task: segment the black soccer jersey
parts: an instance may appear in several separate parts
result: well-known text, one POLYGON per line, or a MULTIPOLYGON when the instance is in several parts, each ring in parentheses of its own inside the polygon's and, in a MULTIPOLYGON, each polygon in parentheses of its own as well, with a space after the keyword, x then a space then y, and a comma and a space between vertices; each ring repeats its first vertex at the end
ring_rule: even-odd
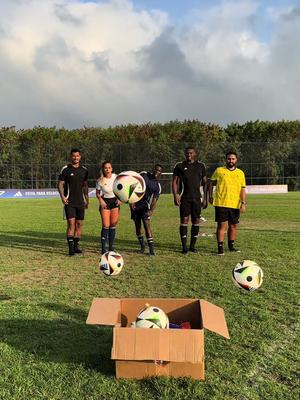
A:
POLYGON ((152 198, 158 198, 160 195, 161 191, 161 187, 160 183, 156 180, 152 172, 141 172, 140 175, 144 178, 146 186, 146 190, 144 195, 142 199, 136 203, 135 208, 138 209, 145 208, 149 208, 152 200, 152 198))
POLYGON ((202 162, 196 161, 192 163, 188 163, 187 160, 176 164, 173 172, 173 176, 179 177, 180 181, 180 185, 179 187, 181 198, 188 200, 193 200, 201 198, 200 186, 203 186, 204 179, 206 176, 206 167, 202 162))
POLYGON ((63 167, 60 173, 59 178, 60 181, 64 181, 64 196, 68 198, 68 205, 75 207, 79 207, 84 206, 84 201, 83 188, 84 182, 88 181, 88 172, 85 166, 80 166, 77 168, 73 167, 71 163, 68 165, 63 167))

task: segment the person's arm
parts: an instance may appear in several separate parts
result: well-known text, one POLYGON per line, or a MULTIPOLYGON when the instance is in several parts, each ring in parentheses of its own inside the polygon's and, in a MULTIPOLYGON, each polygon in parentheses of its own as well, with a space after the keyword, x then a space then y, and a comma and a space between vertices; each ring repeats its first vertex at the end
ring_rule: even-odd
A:
POLYGON ((213 204, 213 185, 214 187, 217 183, 217 181, 216 180, 208 179, 207 185, 208 199, 210 204, 213 204))
POLYGON ((106 203, 105 202, 102 197, 102 193, 101 189, 96 189, 96 196, 98 200, 101 207, 106 209, 107 207, 106 203))
POLYGON ((157 203, 158 199, 158 197, 153 197, 150 205, 150 209, 149 209, 147 214, 149 215, 147 216, 151 216, 152 215, 157 203))
POLYGON ((174 199, 174 204, 177 206, 181 205, 180 204, 180 197, 178 193, 179 177, 175 175, 173 175, 172 186, 172 191, 174 199))
POLYGON ((207 178, 205 175, 202 179, 203 194, 202 203, 202 208, 205 209, 207 208, 208 204, 208 185, 207 178))
POLYGON ((86 181, 88 180, 84 181, 83 188, 83 192, 85 204, 85 208, 87 209, 89 204, 89 200, 88 185, 88 181, 86 181))
POLYGON ((242 213, 246 211, 246 188, 244 187, 241 188, 240 197, 241 202, 240 209, 240 210, 242 213))
POLYGON ((64 188, 65 182, 63 180, 59 180, 57 186, 60 197, 63 204, 64 205, 68 204, 68 198, 64 196, 64 188))

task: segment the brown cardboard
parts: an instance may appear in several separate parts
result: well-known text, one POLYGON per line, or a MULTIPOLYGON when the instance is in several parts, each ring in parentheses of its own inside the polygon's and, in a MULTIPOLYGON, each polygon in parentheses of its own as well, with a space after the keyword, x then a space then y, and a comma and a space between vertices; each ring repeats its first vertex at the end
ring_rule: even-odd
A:
POLYGON ((105 299, 95 298, 92 303, 87 320, 87 324, 106 325, 114 326, 113 333, 112 359, 116 360, 116 377, 141 379, 147 376, 160 376, 160 375, 177 377, 189 376, 195 379, 204 379, 204 328, 216 333, 224 337, 229 338, 225 317, 223 309, 203 300, 193 299, 161 299, 149 298, 131 299, 127 298, 121 299, 105 299), (131 328, 130 326, 146 303, 159 307, 167 314, 171 323, 178 323, 189 321, 192 329, 147 329, 131 328))

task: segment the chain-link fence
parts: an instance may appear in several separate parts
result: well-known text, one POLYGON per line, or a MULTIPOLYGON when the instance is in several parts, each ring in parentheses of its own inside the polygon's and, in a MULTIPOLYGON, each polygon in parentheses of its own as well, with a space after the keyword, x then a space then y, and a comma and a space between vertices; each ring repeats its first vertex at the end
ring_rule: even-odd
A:
MULTIPOLYGON (((263 143, 241 143, 232 147, 231 143, 206 143, 204 148, 196 148, 199 159, 205 163, 210 175, 217 166, 224 164, 226 150, 232 149, 237 150, 239 157, 239 166, 246 174, 247 184, 288 184, 289 190, 300 190, 300 142, 285 143, 281 142, 265 142, 263 143)), ((129 144, 106 144, 96 146, 92 149, 88 148, 81 148, 82 154, 82 163, 89 169, 89 186, 93 187, 99 175, 99 167, 104 160, 110 160, 116 173, 126 170, 142 171, 151 169, 155 163, 160 163, 163 167, 164 174, 161 180, 163 193, 171 193, 171 185, 172 173, 175 163, 184 159, 184 149, 188 143, 168 144, 149 143, 145 145, 131 143, 129 144)), ((56 187, 60 169, 69 161, 69 149, 53 149, 49 147, 42 158, 29 152, 17 158, 11 155, 10 159, 0 161, 0 188, 35 189, 56 187)))

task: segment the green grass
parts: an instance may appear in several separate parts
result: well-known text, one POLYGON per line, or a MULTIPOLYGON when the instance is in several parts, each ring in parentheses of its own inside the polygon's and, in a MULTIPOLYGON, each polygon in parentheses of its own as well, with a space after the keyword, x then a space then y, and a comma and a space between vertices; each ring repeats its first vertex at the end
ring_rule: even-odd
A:
MULTIPOLYGON (((59 200, 0 200, 0 400, 41 399, 213 399, 286 399, 298 399, 300 395, 299 384, 299 343, 300 325, 299 321, 300 231, 300 193, 290 193, 286 195, 248 196, 248 212, 242 216, 238 243, 244 252, 219 258, 215 254, 216 246, 214 237, 200 237, 198 243, 199 253, 184 257, 179 253, 178 209, 172 205, 171 196, 165 195, 160 198, 152 223, 157 252, 155 259, 136 253, 137 245, 127 206, 122 206, 116 246, 124 257, 125 265, 121 274, 113 279, 98 272, 100 222, 96 203, 93 199, 86 219, 82 243, 85 253, 83 257, 66 258, 65 225, 59 200), (207 331, 205 335, 206 369, 206 382, 187 379, 153 378, 140 381, 118 380, 114 377, 114 364, 110 359, 112 328, 87 326, 85 321, 93 297, 147 297, 161 297, 203 298, 224 308, 231 337, 229 341, 207 331), (264 285, 256 292, 249 293, 241 291, 234 286, 231 279, 232 268, 239 260, 254 259, 264 269, 264 285)), ((205 233, 214 233, 213 207, 203 213, 209 220, 202 227, 205 233)))

